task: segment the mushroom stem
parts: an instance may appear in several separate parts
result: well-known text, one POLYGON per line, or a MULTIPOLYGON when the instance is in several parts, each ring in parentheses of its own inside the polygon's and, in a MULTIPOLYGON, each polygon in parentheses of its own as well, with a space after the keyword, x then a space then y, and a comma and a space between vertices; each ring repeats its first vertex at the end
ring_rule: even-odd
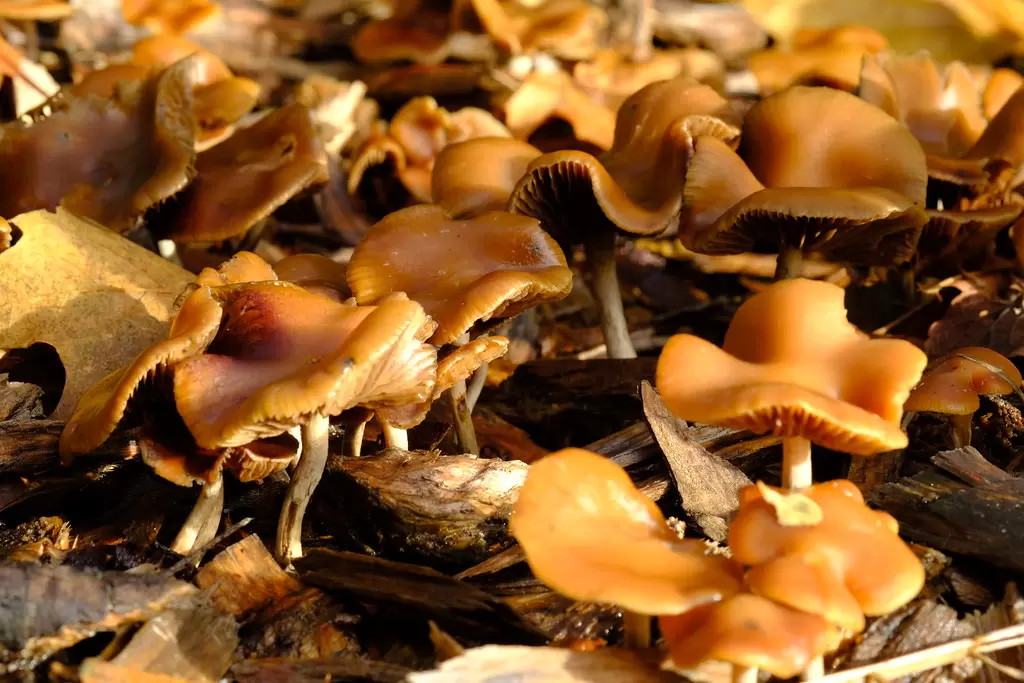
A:
POLYGON ((758 669, 759 668, 739 665, 732 665, 732 683, 757 683, 758 679, 758 669))
POLYGON ((801 490, 809 487, 813 484, 811 450, 811 443, 809 439, 798 437, 787 437, 782 440, 783 446, 782 483, 783 487, 790 490, 801 490))
POLYGON ((630 338, 618 281, 615 257, 615 233, 608 230, 598 230, 598 233, 585 242, 586 265, 591 287, 598 304, 602 330, 605 340, 608 358, 615 359, 637 358, 637 354, 630 338))
POLYGON ((475 370, 467 387, 467 393, 466 397, 467 409, 471 415, 486 383, 489 366, 489 363, 484 363, 475 370))
POLYGON ((812 681, 820 679, 824 677, 824 661, 823 657, 818 657, 811 661, 801 674, 800 677, 802 681, 812 681))
POLYGON ((407 430, 394 427, 378 417, 378 421, 387 447, 397 449, 408 451, 409 447, 408 435, 407 430))
POLYGON ((322 476, 329 454, 329 420, 327 416, 316 414, 302 428, 302 456, 292 476, 290 484, 286 492, 279 519, 275 551, 278 561, 284 564, 302 556, 303 552, 301 540, 302 522, 307 507, 322 476))
POLYGON ((972 435, 973 414, 969 413, 964 415, 951 415, 950 420, 952 431, 952 439, 954 448, 961 448, 971 445, 972 435))
POLYGON ((456 441, 461 453, 479 455, 479 447, 470 412, 468 407, 466 383, 464 379, 455 383, 449 391, 449 395, 455 432, 456 441))
POLYGON ((650 647, 651 643, 651 617, 647 615, 641 614, 628 610, 623 610, 624 643, 627 648, 636 649, 645 649, 650 647))
POLYGON ((633 43, 632 60, 638 63, 649 61, 652 55, 653 48, 654 0, 630 0, 633 7, 634 16, 632 17, 634 22, 632 39, 633 43))
POLYGON ((219 527, 224 502, 223 479, 219 473, 214 481, 204 484, 195 505, 170 546, 171 550, 180 555, 187 555, 209 542, 214 538, 219 527))
POLYGON ((802 271, 803 253, 800 248, 783 246, 779 252, 777 260, 777 265, 774 277, 776 281, 787 279, 791 279, 799 277, 802 271))
POLYGON ((360 457, 362 445, 364 439, 365 429, 367 422, 361 421, 351 429, 347 435, 347 439, 349 446, 349 454, 353 457, 360 457))

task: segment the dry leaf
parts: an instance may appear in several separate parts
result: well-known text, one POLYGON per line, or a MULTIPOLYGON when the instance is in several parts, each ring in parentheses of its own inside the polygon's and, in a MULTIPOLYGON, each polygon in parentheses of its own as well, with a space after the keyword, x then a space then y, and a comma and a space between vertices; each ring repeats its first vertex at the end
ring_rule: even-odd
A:
POLYGON ((81 394, 106 375, 122 367, 158 339, 165 338, 175 299, 192 279, 191 274, 122 237, 98 225, 76 217, 61 209, 56 214, 38 210, 10 220, 23 234, 12 248, 0 253, 0 352, 41 342, 51 344, 61 357, 67 375, 64 392, 53 416, 57 419, 67 418, 81 394))

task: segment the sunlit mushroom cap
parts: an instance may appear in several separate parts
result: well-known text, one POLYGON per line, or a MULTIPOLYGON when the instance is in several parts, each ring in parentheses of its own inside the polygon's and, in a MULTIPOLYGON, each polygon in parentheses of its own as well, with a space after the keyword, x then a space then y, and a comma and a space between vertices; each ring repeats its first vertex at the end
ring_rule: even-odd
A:
POLYGON ((715 604, 701 606, 682 614, 658 618, 673 669, 694 669, 705 662, 719 661, 763 670, 782 679, 794 677, 807 667, 814 659, 823 655, 837 643, 837 630, 819 616, 796 611, 750 593, 740 593, 715 604))
POLYGON ((679 238, 687 248, 704 253, 740 253, 785 244, 864 265, 892 265, 910 258, 927 218, 923 210, 928 174, 921 146, 900 123, 877 108, 850 94, 827 88, 795 87, 758 102, 745 117, 739 155, 716 138, 698 138, 687 173, 679 238), (865 150, 886 150, 885 154, 865 150))
POLYGON ((513 192, 509 204, 511 211, 537 218, 563 244, 580 243, 588 232, 609 225, 632 234, 651 235, 666 232, 678 214, 682 200, 684 178, 696 135, 708 135, 735 143, 739 131, 730 124, 734 116, 727 102, 711 88, 686 77, 651 84, 630 97, 617 112, 614 144, 608 152, 597 158, 583 152, 563 151, 546 154, 533 161, 513 192))
POLYGON ((531 162, 542 154, 540 150, 525 142, 511 138, 499 137, 485 137, 449 145, 438 155, 434 165, 431 181, 432 201, 443 208, 454 218, 470 217, 487 211, 504 210, 508 203, 511 193, 531 162))
MULTIPOLYGON (((791 567, 790 558, 823 563, 839 577, 866 615, 875 616, 888 613, 912 600, 924 585, 925 570, 914 553, 898 535, 898 524, 889 514, 869 509, 856 485, 846 480, 835 480, 814 485, 801 493, 818 504, 823 514, 822 522, 811 526, 784 526, 777 519, 774 507, 765 500, 757 487, 746 487, 741 492, 739 510, 729 529, 729 544, 737 561, 754 567, 780 561, 791 567)), ((807 607, 806 587, 799 584, 795 574, 787 588, 784 576, 779 576, 780 582, 764 582, 761 587, 771 588, 769 597, 797 608, 807 607)))
POLYGON ((965 415, 972 414, 980 408, 979 395, 1005 395, 1013 392, 1015 388, 1020 388, 1022 381, 1021 373, 1009 359, 994 350, 982 347, 967 347, 955 350, 951 356, 927 370, 919 383, 913 390, 904 405, 905 411, 965 415), (996 372, 970 359, 976 359, 996 368, 1001 372, 996 372))
POLYGON ((340 303, 352 297, 346 279, 346 266, 326 256, 312 253, 302 253, 288 256, 274 264, 273 269, 279 279, 297 284, 307 290, 326 296, 340 303))
POLYGON ((243 251, 237 253, 229 259, 220 264, 217 268, 204 268, 196 278, 196 284, 212 287, 250 282, 260 282, 273 281, 279 279, 274 269, 260 257, 252 252, 243 251))
MULTIPOLYGON (((205 354, 179 362, 174 371, 174 395, 179 414, 200 446, 208 448, 240 446, 259 438, 275 436, 317 414, 336 415, 353 406, 423 404, 424 413, 433 390, 436 367, 436 350, 415 338, 426 318, 421 307, 414 302, 395 298, 375 307, 345 306, 286 282, 270 282, 226 286, 211 290, 223 307, 224 320, 205 354)), ((415 424, 422 414, 411 418, 415 424)))
POLYGON ((1018 90, 1024 85, 1024 76, 1012 69, 998 68, 991 73, 982 94, 982 107, 984 116, 988 119, 994 118, 1010 98, 1018 90))
POLYGON ((121 6, 123 17, 127 23, 146 27, 158 33, 182 34, 212 18, 220 11, 220 4, 207 0, 123 0, 121 6))
POLYGON ((180 35, 164 33, 144 38, 133 44, 130 63, 141 66, 164 69, 181 60, 191 56, 195 65, 195 84, 206 85, 232 78, 232 73, 223 61, 213 53, 180 35))
POLYGON ((253 225, 310 185, 325 182, 327 178, 326 156, 316 136, 314 125, 306 108, 296 103, 281 108, 267 115, 251 126, 238 131, 228 139, 198 156, 195 179, 176 201, 170 216, 170 236, 178 242, 206 242, 219 241, 243 234, 253 225))
POLYGON ((667 524, 657 506, 634 486, 625 471, 602 456, 579 449, 566 449, 547 456, 532 464, 509 522, 511 532, 519 542, 536 577, 555 590, 574 599, 614 604, 638 613, 653 615, 676 614, 735 593, 741 589, 740 567, 722 555, 706 555, 704 542, 682 540, 667 524))
POLYGON ((552 71, 534 70, 504 102, 502 106, 506 125, 517 138, 527 139, 544 124, 553 120, 562 120, 570 125, 577 140, 593 145, 601 149, 608 149, 614 142, 615 114, 613 110, 593 98, 576 84, 571 75, 563 70, 552 71))
POLYGON ((515 2, 500 2, 496 0, 464 0, 453 3, 453 29, 462 28, 461 16, 466 5, 472 8, 479 23, 495 42, 514 53, 527 52, 542 52, 567 60, 587 59, 596 51, 600 33, 607 23, 607 16, 603 10, 580 0, 551 0, 531 5, 515 2))
POLYGON ((438 398, 458 382, 467 378, 483 365, 499 358, 505 354, 508 349, 509 341, 506 337, 494 335, 485 335, 455 348, 443 358, 439 360, 437 370, 437 381, 434 391, 434 399, 438 398))
POLYGON ((555 301, 567 296, 571 288, 572 276, 562 252, 535 220, 502 212, 488 212, 467 220, 454 220, 440 207, 427 205, 410 207, 391 214, 372 227, 354 251, 347 272, 350 288, 361 305, 373 303, 392 293, 403 292, 422 305, 439 326, 430 341, 437 345, 452 343, 479 321, 513 316, 541 303, 555 301))
POLYGON ((668 407, 679 417, 701 423, 721 424, 784 436, 800 436, 831 449, 865 456, 907 446, 906 436, 899 427, 903 403, 928 362, 924 353, 903 340, 871 339, 846 320, 843 288, 824 282, 796 279, 777 282, 749 299, 736 311, 721 348, 693 335, 676 335, 667 342, 657 365, 657 384, 668 407))

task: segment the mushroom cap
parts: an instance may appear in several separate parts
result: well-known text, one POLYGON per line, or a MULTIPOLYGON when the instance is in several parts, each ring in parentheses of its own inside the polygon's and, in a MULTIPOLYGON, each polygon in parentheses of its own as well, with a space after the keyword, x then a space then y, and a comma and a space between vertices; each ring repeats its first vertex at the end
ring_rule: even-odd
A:
POLYGON ((538 304, 558 300, 568 295, 572 285, 572 274, 560 249, 535 220, 502 212, 488 212, 467 220, 451 219, 441 207, 426 205, 411 207, 392 213, 372 227, 355 249, 347 270, 349 286, 360 304, 370 304, 394 292, 403 292, 422 305, 439 326, 429 341, 436 345, 451 343, 464 334, 477 322, 499 317, 512 317, 538 304))
POLYGON ((122 14, 127 23, 146 27, 161 35, 172 35, 184 33, 215 16, 220 10, 220 4, 209 0, 123 0, 121 4, 122 14))
POLYGON ((204 268, 195 279, 198 285, 213 287, 250 282, 265 282, 279 279, 274 269, 259 256, 251 252, 241 251, 222 263, 216 268, 204 268))
POLYGON ((848 45, 861 47, 869 53, 876 53, 885 50, 889 47, 888 39, 878 30, 868 26, 849 24, 824 28, 805 27, 798 30, 791 40, 794 49, 802 49, 822 45, 848 45))
POLYGON ((843 289, 833 284, 802 279, 775 282, 739 307, 729 327, 722 349, 693 335, 675 335, 665 345, 657 365, 657 386, 671 412, 686 420, 748 429, 756 433, 770 432, 785 437, 802 437, 834 450, 865 456, 907 446, 907 437, 899 427, 903 403, 928 362, 925 354, 905 340, 871 339, 846 320, 843 289))
POLYGON ((586 93, 575 83, 570 74, 560 70, 554 72, 535 70, 525 80, 504 102, 503 109, 505 123, 516 138, 527 139, 544 124, 553 119, 562 119, 571 126, 577 140, 594 145, 602 149, 608 149, 613 143, 615 123, 615 112, 586 93))
POLYGON ((706 546, 702 541, 682 540, 667 524, 657 506, 634 486, 624 470, 602 456, 580 449, 565 449, 544 457, 532 464, 508 524, 511 532, 519 542, 535 575, 551 588, 574 599, 614 604, 641 614, 658 615, 682 613, 704 603, 716 601, 741 590, 740 568, 725 556, 705 554, 706 546))
POLYGON ((84 97, 92 95, 107 99, 115 97, 118 85, 125 82, 136 81, 146 78, 150 71, 150 67, 128 63, 126 64, 115 64, 88 73, 77 83, 72 86, 70 91, 73 97, 84 97))
POLYGON ((701 606, 676 616, 661 616, 658 621, 667 646, 671 665, 676 668, 693 669, 707 661, 723 661, 737 665, 761 669, 783 679, 796 676, 814 660, 829 651, 837 642, 837 630, 820 616, 799 612, 750 593, 741 593, 714 604, 701 606))
POLYGON ((496 335, 486 335, 456 347, 443 358, 439 360, 437 368, 437 382, 434 389, 434 400, 439 397, 458 382, 467 378, 483 365, 499 358, 507 352, 509 344, 509 339, 505 337, 496 335))
POLYGON ((509 202, 509 211, 538 218, 561 244, 578 244, 592 231, 616 228, 632 234, 653 235, 668 231, 680 209, 683 193, 683 180, 693 149, 693 139, 700 134, 735 142, 739 131, 731 124, 733 113, 728 103, 712 89, 689 78, 680 78, 647 85, 625 101, 617 114, 614 143, 609 151, 597 158, 583 152, 563 151, 546 154, 534 160, 514 190, 509 202))
POLYGON ((525 142, 508 137, 482 137, 446 146, 437 156, 431 178, 431 189, 432 201, 443 208, 454 218, 466 218, 488 211, 504 210, 513 190, 531 162, 542 154, 539 149, 525 142))
POLYGON ((1024 206, 1016 204, 1006 204, 1001 206, 963 211, 927 210, 929 219, 923 230, 917 247, 916 262, 918 268, 939 264, 957 265, 986 248, 1004 228, 1008 227, 1021 216, 1024 206))
POLYGON ((798 82, 828 83, 831 87, 849 91, 854 89, 858 82, 862 59, 869 52, 862 46, 839 43, 822 43, 792 50, 767 49, 753 53, 748 58, 747 68, 753 73, 762 94, 776 93, 798 82))
POLYGON ((892 265, 910 258, 927 217, 923 210, 928 176, 924 153, 912 134, 886 113, 848 93, 827 88, 794 87, 758 102, 746 116, 738 154, 714 138, 699 138, 687 171, 679 238, 688 249, 704 253, 742 253, 767 244, 793 246, 865 265, 892 265), (866 154, 865 149, 886 149, 886 154, 866 154))
POLYGON ((551 0, 530 6, 520 3, 495 0, 463 0, 452 5, 453 30, 464 30, 462 16, 471 8, 478 22, 495 42, 513 53, 543 52, 567 60, 587 59, 596 51, 600 33, 607 24, 607 16, 604 11, 580 0, 551 0))
POLYGON ((194 80, 196 85, 208 85, 232 78, 232 73, 225 63, 213 53, 181 35, 162 33, 138 40, 133 46, 130 63, 139 66, 164 69, 181 60, 191 56, 193 60, 195 72, 194 80))
POLYGON ((347 266, 321 254, 309 253, 291 254, 273 265, 273 269, 279 279, 297 284, 308 290, 328 297, 340 303, 352 297, 346 278, 347 266))
POLYGON ((327 178, 326 156, 316 136, 314 124, 307 109, 301 105, 292 104, 274 111, 247 128, 241 129, 225 141, 200 154, 196 162, 196 177, 178 199, 171 212, 170 237, 181 242, 206 242, 219 241, 243 234, 252 226, 310 185, 325 182, 327 178))
MULTIPOLYGON (((222 304, 224 320, 205 354, 179 361, 174 370, 174 392, 177 409, 199 446, 208 448, 240 446, 260 438, 275 436, 315 415, 335 415, 352 406, 423 404, 425 410, 433 391, 436 366, 436 350, 415 338, 426 319, 422 309, 416 302, 395 298, 374 307, 345 306, 286 282, 267 282, 225 286, 211 290, 222 304)), ((422 414, 411 417, 414 424, 422 418, 422 414)))
POLYGON ((256 106, 261 92, 261 86, 251 79, 240 77, 231 77, 208 85, 197 87, 194 93, 195 102, 194 109, 198 125, 203 129, 209 131, 216 131, 240 120, 256 106))
POLYGON ((1022 375, 1011 360, 991 349, 980 347, 966 347, 954 351, 952 355, 927 370, 904 404, 904 410, 910 412, 927 412, 958 415, 971 415, 980 408, 979 395, 1005 395, 1013 392, 1014 388, 1002 376, 967 358, 975 358, 998 368, 1020 388, 1022 381, 1022 375))
POLYGON ((982 107, 984 116, 990 120, 996 116, 1013 94, 1024 85, 1024 76, 1011 69, 999 68, 993 70, 982 93, 982 107))
MULTIPOLYGON (((829 567, 843 583, 866 615, 875 616, 889 613, 913 599, 924 585, 925 571, 915 554, 899 537, 897 523, 890 515, 868 508, 856 486, 848 480, 835 480, 814 485, 801 493, 819 505, 823 514, 822 522, 812 526, 785 526, 779 523, 774 509, 755 486, 746 487, 740 491, 740 508, 729 529, 728 539, 735 559, 742 564, 758 566, 793 557, 812 562, 818 561, 829 567)), ((806 588, 798 585, 794 577, 788 589, 782 586, 771 597, 794 607, 806 603, 806 588)))
POLYGON ((1005 103, 993 119, 992 118, 975 144, 963 157, 969 160, 1001 160, 1015 165, 1024 162, 1024 133, 1018 123, 1024 114, 1024 89, 1018 89, 1005 103))

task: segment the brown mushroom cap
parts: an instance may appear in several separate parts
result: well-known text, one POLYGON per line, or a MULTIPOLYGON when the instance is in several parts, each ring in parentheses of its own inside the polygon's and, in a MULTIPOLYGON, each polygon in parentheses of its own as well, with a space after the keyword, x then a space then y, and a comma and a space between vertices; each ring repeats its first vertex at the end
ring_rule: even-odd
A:
POLYGON ((513 192, 509 204, 510 211, 538 218, 561 244, 581 243, 585 235, 603 225, 640 235, 660 234, 667 230, 680 210, 686 168, 693 150, 692 141, 696 135, 712 135, 735 141, 738 131, 727 122, 733 117, 728 103, 712 89, 686 77, 649 85, 630 97, 619 110, 616 122, 614 144, 608 152, 597 158, 583 152, 567 151, 546 154, 533 161, 513 192))
POLYGON ((953 352, 953 357, 947 358, 928 370, 911 393, 904 405, 904 410, 910 412, 927 412, 958 415, 971 415, 980 408, 979 395, 1002 395, 1013 393, 1015 387, 1019 388, 1024 380, 1015 365, 1006 357, 991 349, 980 347, 964 347, 953 352), (1012 387, 1001 375, 968 359, 975 358, 999 369, 1015 383, 1012 387))
POLYGON ((793 246, 864 265, 892 265, 910 258, 927 218, 923 210, 928 175, 923 152, 914 137, 891 116, 848 93, 827 88, 794 87, 758 102, 745 117, 739 155, 716 138, 699 138, 687 172, 679 238, 687 248, 703 253, 742 253, 766 246, 793 246), (886 149, 886 154, 866 154, 865 149, 886 149))
POLYGON ((339 302, 343 302, 352 296, 346 280, 346 265, 323 255, 310 253, 291 254, 273 265, 273 269, 279 279, 297 284, 308 290, 325 296, 339 302))
POLYGON ((988 125, 976 143, 963 157, 968 160, 993 159, 1005 161, 1015 165, 1024 163, 1024 135, 1019 124, 1021 117, 1024 113, 1024 89, 1018 89, 1006 102, 993 119, 989 121, 988 125))
POLYGON ((218 241, 243 234, 251 227, 308 186, 327 181, 326 156, 316 136, 313 122, 306 107, 293 103, 272 112, 248 128, 241 129, 225 141, 199 155, 196 164, 196 177, 178 199, 170 218, 170 237, 181 242, 218 241))
POLYGON ((159 34, 182 34, 215 16, 220 10, 220 4, 208 0, 123 0, 121 4, 123 17, 127 23, 147 27, 159 34))
POLYGON ((982 94, 982 107, 984 115, 988 120, 994 118, 1014 93, 1024 85, 1024 76, 1011 69, 999 68, 993 70, 982 94))
POLYGON ((919 269, 938 264, 958 265, 983 250, 992 243, 998 234, 1017 220, 1024 211, 1024 206, 1012 203, 1001 206, 963 211, 927 210, 929 220, 923 229, 916 253, 916 264, 919 269))
POLYGON ((462 16, 470 7, 479 23, 495 42, 514 53, 527 52, 544 52, 566 60, 586 59, 596 51, 600 33, 607 23, 607 16, 604 11, 579 0, 551 0, 530 7, 516 2, 500 2, 496 0, 465 0, 454 3, 452 13, 454 30, 463 29, 462 16))
POLYGON ((508 351, 509 341, 506 337, 494 335, 485 335, 455 348, 443 358, 439 360, 437 368, 437 380, 434 390, 435 400, 458 382, 469 377, 481 366, 503 356, 508 351))
POLYGON ((499 137, 484 137, 450 145, 439 153, 434 165, 431 181, 431 194, 434 203, 442 207, 454 218, 470 217, 487 211, 504 210, 508 203, 511 193, 531 162, 542 154, 540 150, 525 142, 511 138, 499 137))
POLYGON ((237 253, 216 268, 204 268, 196 278, 196 284, 212 287, 250 282, 260 282, 273 281, 279 279, 274 269, 260 257, 252 252, 243 251, 237 253))
MULTIPOLYGON (((835 480, 814 485, 801 492, 821 507, 823 520, 814 526, 784 526, 778 520, 774 509, 763 497, 757 487, 746 487, 740 493, 740 508, 729 529, 729 544, 737 561, 755 567, 793 557, 812 562, 823 562, 841 580, 866 615, 875 616, 890 612, 912 600, 924 585, 925 571, 915 554, 898 536, 898 525, 890 515, 867 508, 859 490, 851 481, 835 480)), ((807 587, 799 584, 794 575, 788 586, 776 584, 770 597, 796 608, 807 605, 807 587)))
POLYGON ((570 74, 563 71, 546 72, 537 70, 530 74, 514 93, 509 96, 503 104, 504 121, 516 138, 526 139, 549 120, 562 119, 571 126, 577 140, 594 145, 602 149, 608 149, 614 142, 615 115, 612 110, 583 91, 573 80, 570 74))
POLYGON ((180 35, 164 33, 141 39, 133 45, 130 63, 141 66, 164 69, 183 59, 192 56, 195 72, 194 80, 197 85, 207 85, 232 78, 232 73, 223 61, 213 53, 180 35))
POLYGON ((701 606, 676 616, 660 616, 659 623, 668 649, 671 666, 680 669, 693 669, 707 661, 724 661, 736 665, 761 669, 783 679, 796 676, 815 659, 831 649, 838 639, 836 629, 819 616, 796 611, 750 593, 740 593, 715 604, 701 606))
POLYGON ((441 207, 427 205, 410 207, 391 214, 373 226, 354 251, 347 272, 350 287, 360 304, 373 303, 394 292, 404 292, 421 304, 439 326, 430 341, 437 345, 452 343, 477 322, 497 317, 512 317, 538 304, 564 298, 571 289, 572 276, 562 252, 535 220, 502 212, 488 212, 467 220, 450 219, 441 207))
POLYGON ((741 587, 739 567, 722 555, 706 555, 704 542, 681 540, 667 524, 657 506, 634 486, 625 471, 602 456, 579 449, 567 449, 550 454, 532 464, 509 522, 510 531, 520 543, 536 576, 555 590, 574 599, 614 604, 638 613, 654 615, 677 614, 737 592, 741 587))
POLYGON ((846 320, 843 289, 828 283, 797 279, 777 282, 749 299, 736 312, 721 348, 692 335, 676 335, 667 342, 657 365, 657 386, 671 411, 685 420, 711 424, 721 424, 789 437, 799 436, 831 449, 863 456, 907 446, 907 439, 899 424, 903 403, 928 362, 925 354, 904 340, 871 339, 846 320))

